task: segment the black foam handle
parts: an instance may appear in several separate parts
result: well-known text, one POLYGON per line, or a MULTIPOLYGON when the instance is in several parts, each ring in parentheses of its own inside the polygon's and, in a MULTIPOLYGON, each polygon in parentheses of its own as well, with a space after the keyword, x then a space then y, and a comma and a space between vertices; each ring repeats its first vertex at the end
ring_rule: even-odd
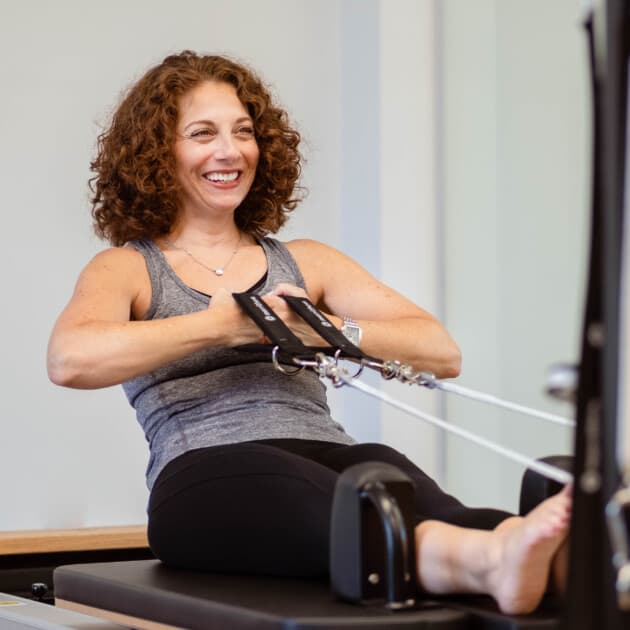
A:
POLYGON ((387 490, 384 484, 379 482, 365 484, 360 495, 369 499, 379 515, 385 536, 386 580, 386 602, 392 607, 407 606, 407 592, 411 575, 408 563, 409 549, 409 539, 403 516, 396 500, 387 490))
POLYGON ((416 557, 414 531, 414 486, 410 478, 401 470, 384 462, 369 461, 351 466, 340 474, 336 482, 331 515, 330 542, 330 578, 333 592, 344 600, 365 603, 385 600, 390 611, 413 606, 415 595, 416 557))
POLYGON ((308 298, 284 295, 282 296, 292 310, 300 316, 307 323, 327 342, 332 346, 341 350, 345 356, 360 359, 372 359, 366 355, 355 345, 347 339, 322 312, 318 310, 308 298))
POLYGON ((284 352, 292 356, 311 356, 312 353, 302 342, 286 325, 282 320, 258 295, 249 293, 232 293, 234 299, 245 312, 258 326, 267 337, 284 352))
MULTIPOLYGON (((532 469, 527 469, 524 474, 522 480, 519 507, 519 514, 523 516, 528 513, 544 500, 557 493, 562 489, 562 484, 556 481, 547 478, 532 469)), ((574 457, 569 455, 553 455, 538 459, 540 461, 571 473, 574 466, 574 457)))

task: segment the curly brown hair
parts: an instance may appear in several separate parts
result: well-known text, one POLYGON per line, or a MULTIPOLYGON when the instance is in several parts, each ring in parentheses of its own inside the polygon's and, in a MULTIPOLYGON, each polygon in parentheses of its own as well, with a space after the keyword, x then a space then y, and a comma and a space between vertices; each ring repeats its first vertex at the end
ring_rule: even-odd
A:
POLYGON ((235 212, 235 222, 242 231, 255 237, 277 232, 287 219, 287 214, 298 205, 303 189, 296 184, 301 172, 300 134, 290 126, 286 112, 274 103, 269 90, 251 69, 224 56, 202 55, 187 50, 167 57, 132 86, 113 115, 110 127, 98 137, 97 157, 91 162, 91 170, 97 174, 90 181, 92 213, 96 233, 118 247, 132 240, 155 238, 169 233, 179 213, 179 185, 175 175, 174 147, 179 98, 204 81, 226 82, 234 86, 238 96, 252 118, 260 154, 256 175, 250 191, 235 212))

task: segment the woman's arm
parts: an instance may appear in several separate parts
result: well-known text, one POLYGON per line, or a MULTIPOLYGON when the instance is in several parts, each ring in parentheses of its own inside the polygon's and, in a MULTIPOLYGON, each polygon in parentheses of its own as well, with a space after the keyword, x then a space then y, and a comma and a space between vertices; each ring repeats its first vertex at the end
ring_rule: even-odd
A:
POLYGON ((244 316, 227 291, 218 291, 207 310, 160 320, 146 321, 132 321, 132 313, 143 295, 151 289, 143 256, 130 248, 113 248, 100 253, 88 264, 79 277, 73 296, 56 323, 49 341, 47 363, 49 377, 54 383, 70 387, 90 389, 118 384, 203 348, 213 345, 236 345, 253 342, 260 338, 260 332, 252 322, 244 316))
MULTIPOLYGON (((361 347, 367 354, 384 359, 395 359, 419 369, 430 371, 440 378, 457 376, 460 372, 461 358, 459 348, 439 321, 429 313, 377 280, 356 262, 340 252, 328 246, 310 240, 297 240, 287 244, 304 276, 309 296, 322 310, 332 314, 332 320, 340 328, 344 315, 358 321, 363 333, 361 347)), ((279 292, 290 291, 287 287, 281 288, 279 292)), ((280 304, 273 303, 272 307, 282 308, 280 304)))

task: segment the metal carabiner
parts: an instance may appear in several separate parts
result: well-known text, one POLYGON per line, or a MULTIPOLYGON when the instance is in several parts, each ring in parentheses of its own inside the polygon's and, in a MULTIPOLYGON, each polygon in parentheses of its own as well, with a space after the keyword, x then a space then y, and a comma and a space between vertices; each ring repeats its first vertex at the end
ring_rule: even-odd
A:
POLYGON ((288 376, 295 376, 304 369, 305 365, 300 365, 299 367, 292 369, 288 369, 280 364, 277 357, 280 347, 276 345, 272 351, 272 361, 275 368, 282 373, 288 376))
POLYGON ((321 378, 329 378, 335 387, 340 387, 343 383, 339 377, 339 368, 337 358, 328 356, 322 352, 319 352, 314 356, 317 364, 315 370, 321 378))
MULTIPOLYGON (((359 360, 358 368, 354 374, 350 375, 350 378, 354 379, 360 376, 363 371, 364 367, 364 363, 367 360, 363 358, 359 360)), ((342 369, 339 365, 339 361, 343 358, 342 355, 343 352, 341 348, 338 348, 334 355, 334 359, 337 366, 342 369)), ((346 361, 352 361, 352 358, 345 358, 346 361)))
POLYGON ((400 361, 392 360, 388 360, 383 363, 380 369, 382 378, 386 380, 391 380, 398 377, 399 372, 401 365, 400 361))

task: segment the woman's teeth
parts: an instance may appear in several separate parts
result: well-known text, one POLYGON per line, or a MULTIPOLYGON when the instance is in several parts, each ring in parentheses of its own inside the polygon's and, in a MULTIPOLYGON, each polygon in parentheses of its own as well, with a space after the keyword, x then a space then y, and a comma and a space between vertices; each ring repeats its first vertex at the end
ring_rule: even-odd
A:
POLYGON ((205 175, 206 179, 215 182, 221 182, 223 183, 235 181, 238 177, 239 173, 237 171, 230 173, 212 173, 205 175))

